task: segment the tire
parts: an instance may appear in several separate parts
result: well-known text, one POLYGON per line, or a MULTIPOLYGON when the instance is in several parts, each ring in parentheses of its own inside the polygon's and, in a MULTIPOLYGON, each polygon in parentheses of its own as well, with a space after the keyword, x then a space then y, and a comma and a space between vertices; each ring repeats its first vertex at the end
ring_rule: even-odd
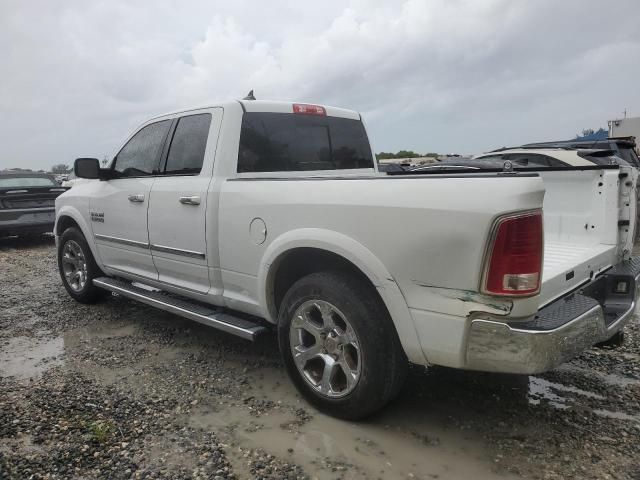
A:
POLYGON ((72 298, 81 303, 95 303, 105 296, 105 291, 93 285, 93 279, 104 275, 97 265, 85 238, 78 228, 70 227, 64 231, 60 238, 57 254, 59 271, 64 287, 72 298))
POLYGON ((308 401, 321 411, 335 417, 350 420, 362 419, 383 407, 397 395, 406 377, 408 361, 401 346, 394 326, 386 308, 372 287, 356 276, 337 271, 329 271, 310 274, 295 282, 284 296, 279 313, 278 324, 278 337, 281 354, 288 374, 298 390, 308 401))

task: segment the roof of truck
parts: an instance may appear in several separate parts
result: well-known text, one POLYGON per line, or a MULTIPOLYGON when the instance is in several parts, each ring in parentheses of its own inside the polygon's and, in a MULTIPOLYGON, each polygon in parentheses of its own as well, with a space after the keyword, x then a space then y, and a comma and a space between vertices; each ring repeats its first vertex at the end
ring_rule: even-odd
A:
POLYGON ((302 102, 281 101, 259 100, 229 100, 231 101, 222 102, 174 111, 154 116, 146 122, 164 117, 182 114, 207 108, 221 107, 223 108, 241 105, 245 112, 286 113, 293 113, 294 105, 306 106, 310 106, 314 107, 318 106, 323 108, 327 116, 346 118, 356 120, 361 120, 360 114, 356 111, 332 106, 302 102))

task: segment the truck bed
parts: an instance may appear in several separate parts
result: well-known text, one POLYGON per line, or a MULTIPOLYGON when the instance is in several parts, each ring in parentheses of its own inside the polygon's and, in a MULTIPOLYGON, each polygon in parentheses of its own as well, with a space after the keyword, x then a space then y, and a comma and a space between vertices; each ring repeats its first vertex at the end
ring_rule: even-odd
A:
POLYGON ((543 279, 541 295, 541 307, 581 285, 600 272, 607 269, 618 262, 618 178, 619 170, 612 168, 598 169, 539 172, 545 185, 544 212, 545 243, 543 267, 543 279))

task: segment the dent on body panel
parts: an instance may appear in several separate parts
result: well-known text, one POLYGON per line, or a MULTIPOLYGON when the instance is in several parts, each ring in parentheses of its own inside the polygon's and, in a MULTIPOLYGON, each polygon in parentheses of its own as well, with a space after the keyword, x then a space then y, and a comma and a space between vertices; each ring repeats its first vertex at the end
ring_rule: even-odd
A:
POLYGON ((513 308, 513 301, 508 299, 501 299, 473 291, 441 287, 425 284, 416 280, 412 281, 417 285, 426 289, 425 295, 432 296, 434 301, 453 300, 459 303, 467 316, 471 313, 480 311, 497 315, 506 315, 510 314, 513 308))

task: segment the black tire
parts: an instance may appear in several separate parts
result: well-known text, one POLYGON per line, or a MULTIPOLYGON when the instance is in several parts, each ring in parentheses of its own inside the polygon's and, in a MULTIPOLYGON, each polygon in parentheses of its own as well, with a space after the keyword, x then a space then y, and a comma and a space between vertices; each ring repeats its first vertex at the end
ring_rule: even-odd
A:
POLYGON ((104 297, 106 292, 93 285, 93 279, 104 275, 96 263, 94 258, 85 238, 79 229, 75 227, 70 227, 64 231, 59 240, 57 254, 59 273, 63 284, 70 296, 80 303, 95 303, 104 297), (86 266, 86 277, 83 286, 76 288, 73 287, 65 274, 62 257, 65 250, 65 245, 71 242, 78 246, 84 258, 84 263, 86 266))
POLYGON ((391 319, 384 305, 373 288, 355 275, 337 271, 328 271, 310 274, 295 282, 285 295, 280 308, 278 322, 278 335, 280 351, 289 376, 301 394, 319 410, 335 417, 350 420, 362 419, 382 408, 398 394, 406 377, 408 362, 391 319), (327 302, 340 310, 357 336, 361 357, 359 378, 350 392, 339 398, 332 398, 319 392, 306 380, 296 365, 292 351, 290 329, 295 313, 313 300, 327 302))

